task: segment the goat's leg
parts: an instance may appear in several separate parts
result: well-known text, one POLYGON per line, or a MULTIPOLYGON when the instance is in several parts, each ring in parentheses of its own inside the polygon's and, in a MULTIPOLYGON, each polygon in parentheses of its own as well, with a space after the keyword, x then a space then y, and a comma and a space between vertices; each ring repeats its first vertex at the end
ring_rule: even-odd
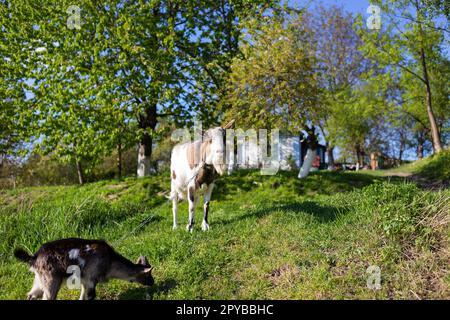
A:
POLYGON ((96 295, 96 281, 93 280, 88 278, 89 279, 82 279, 81 284, 81 291, 80 300, 91 300, 95 299, 96 295))
POLYGON ((81 278, 81 289, 80 300, 93 300, 92 295, 93 295, 95 299, 95 282, 88 278, 81 278), (94 292, 92 294, 92 288, 94 288, 94 292))
POLYGON ((95 284, 94 286, 87 289, 87 296, 88 300, 94 300, 96 297, 96 289, 95 284))
POLYGON ((197 199, 196 198, 195 191, 195 187, 192 185, 188 187, 188 192, 189 212, 189 216, 188 225, 186 226, 186 230, 190 232, 192 232, 194 227, 195 221, 195 208, 197 199))
POLYGON ((87 292, 86 287, 84 283, 81 283, 81 291, 79 300, 87 300, 87 292))
POLYGON ((43 291, 43 300, 56 300, 56 298, 62 282, 62 278, 57 277, 53 276, 48 276, 50 277, 41 277, 41 283, 43 291))
POLYGON ((87 289, 87 300, 94 300, 96 297, 96 286, 95 282, 90 282, 87 286, 86 291, 87 289))
POLYGON ((211 183, 207 188, 205 192, 204 193, 204 203, 203 210, 204 214, 202 224, 202 230, 205 231, 209 230, 208 218, 209 206, 210 201, 212 193, 214 187, 214 183, 211 183))
POLYGON ((178 195, 176 192, 172 192, 172 203, 173 221, 173 229, 174 231, 177 227, 178 218, 177 220, 178 205, 178 195))
POLYGON ((33 285, 31 289, 28 293, 27 295, 27 299, 30 300, 38 299, 42 298, 44 292, 43 291, 41 288, 39 277, 40 276, 36 273, 35 272, 35 277, 33 283, 33 285))

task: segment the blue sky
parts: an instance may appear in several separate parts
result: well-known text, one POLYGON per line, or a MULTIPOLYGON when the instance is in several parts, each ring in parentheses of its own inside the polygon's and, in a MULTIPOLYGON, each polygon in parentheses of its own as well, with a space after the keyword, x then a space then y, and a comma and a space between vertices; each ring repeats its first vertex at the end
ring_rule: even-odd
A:
POLYGON ((299 7, 303 7, 307 6, 309 7, 313 7, 317 4, 321 3, 326 6, 327 5, 334 5, 343 6, 345 10, 354 13, 360 13, 366 16, 366 10, 370 4, 368 0, 340 0, 342 1, 334 0, 288 0, 289 4, 293 6, 299 7))

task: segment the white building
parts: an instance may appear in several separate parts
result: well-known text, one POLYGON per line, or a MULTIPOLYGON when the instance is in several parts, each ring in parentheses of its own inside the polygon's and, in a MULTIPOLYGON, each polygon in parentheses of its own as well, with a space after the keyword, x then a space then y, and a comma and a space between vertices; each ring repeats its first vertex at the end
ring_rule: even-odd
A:
MULTIPOLYGON (((281 170, 292 170, 290 163, 295 162, 295 167, 300 168, 303 163, 303 160, 306 154, 307 148, 306 144, 301 142, 300 137, 280 133, 280 139, 277 150, 281 170)), ((245 142, 237 145, 237 152, 235 160, 236 166, 238 168, 260 168, 262 158, 258 149, 258 143, 255 138, 246 138, 245 142)), ((325 154, 326 149, 325 146, 319 144, 317 150, 317 154, 320 158, 320 168, 326 167, 325 154)))

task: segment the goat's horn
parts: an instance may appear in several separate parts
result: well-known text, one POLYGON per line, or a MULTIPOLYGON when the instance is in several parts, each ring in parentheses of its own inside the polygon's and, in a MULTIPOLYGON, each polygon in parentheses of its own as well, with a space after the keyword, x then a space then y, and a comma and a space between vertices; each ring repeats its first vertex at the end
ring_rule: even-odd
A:
POLYGON ((235 123, 235 119, 232 119, 231 121, 226 124, 223 128, 224 129, 229 129, 233 128, 235 123))

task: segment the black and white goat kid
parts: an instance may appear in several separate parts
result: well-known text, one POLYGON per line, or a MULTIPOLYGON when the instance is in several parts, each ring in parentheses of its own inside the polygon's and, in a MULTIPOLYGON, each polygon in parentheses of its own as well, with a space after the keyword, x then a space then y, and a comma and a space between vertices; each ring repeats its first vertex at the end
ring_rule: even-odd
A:
POLYGON ((118 253, 103 240, 88 240, 76 238, 69 238, 46 243, 32 256, 22 249, 16 248, 13 255, 20 260, 29 264, 31 270, 35 275, 33 286, 26 298, 33 299, 55 300, 63 281, 72 275, 67 271, 74 267, 79 270, 81 290, 80 300, 93 300, 96 295, 96 285, 100 282, 105 282, 110 279, 120 279, 148 286, 155 284, 151 273, 153 268, 148 263, 146 258, 142 256, 138 259, 136 265, 118 253))

